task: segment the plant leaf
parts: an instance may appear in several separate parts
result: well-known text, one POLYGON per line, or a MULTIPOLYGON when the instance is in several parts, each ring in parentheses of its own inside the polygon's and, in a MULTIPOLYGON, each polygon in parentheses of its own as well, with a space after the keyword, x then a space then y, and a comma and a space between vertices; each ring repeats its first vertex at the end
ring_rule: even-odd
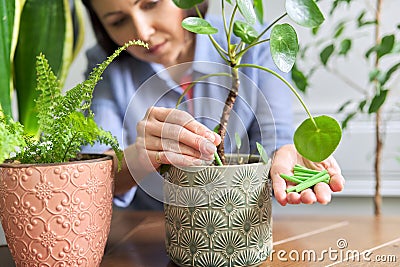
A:
POLYGON ((196 5, 201 3, 205 1, 203 0, 173 0, 174 4, 178 7, 184 9, 188 9, 192 8, 196 5))
POLYGON ((260 156, 264 163, 267 163, 269 158, 267 154, 267 153, 262 145, 258 142, 256 142, 256 146, 260 156))
POLYGON ((346 118, 342 121, 342 129, 348 128, 347 127, 348 123, 354 118, 357 113, 358 112, 352 112, 348 114, 347 114, 346 118))
POLYGON ((198 17, 186 17, 182 22, 182 26, 187 30, 194 33, 201 34, 214 34, 218 32, 218 29, 214 28, 210 23, 203 19, 198 17))
POLYGON ((389 70, 385 72, 383 76, 380 78, 379 79, 380 84, 383 85, 391 78, 392 74, 396 72, 396 71, 400 69, 400 63, 396 63, 398 64, 393 65, 389 70))
POLYGON ((322 24, 324 20, 324 16, 317 5, 314 0, 286 0, 285 6, 288 14, 291 19, 296 23, 302 26, 307 27, 313 28, 318 26, 322 24))
POLYGON ((256 15, 254 10, 252 1, 250 0, 238 0, 236 1, 240 12, 245 19, 249 24, 255 24, 256 20, 256 15))
POLYGON ((330 156, 335 150, 339 144, 341 139, 342 131, 339 123, 333 118, 325 115, 321 115, 323 116, 313 117, 318 127, 318 130, 313 123, 310 118, 309 118, 302 122, 300 126, 296 130, 294 136, 294 143, 297 150, 302 156, 310 160, 315 162, 319 162, 324 160, 330 156))
POLYGON ((288 24, 283 24, 279 25, 275 25, 271 31, 270 40, 270 49, 273 60, 276 65, 281 71, 285 72, 289 72, 292 68, 296 60, 297 54, 299 48, 297 36, 296 32, 292 26, 288 24))
POLYGON ((296 86, 300 91, 305 92, 309 84, 308 83, 308 79, 306 75, 304 75, 304 73, 297 68, 296 64, 294 64, 294 65, 291 72, 291 77, 296 86))
POLYGON ((377 112, 382 105, 383 105, 386 99, 387 94, 389 90, 383 89, 381 89, 378 94, 374 96, 369 107, 368 112, 369 114, 377 112))
POLYGON ((18 98, 19 118, 24 127, 26 132, 32 135, 38 135, 37 113, 35 100, 40 93, 35 89, 36 85, 36 57, 41 52, 45 54, 53 71, 60 80, 63 72, 63 64, 70 65, 71 56, 68 60, 64 57, 69 45, 74 41, 68 38, 67 28, 73 26, 67 26, 67 23, 73 23, 66 20, 70 15, 69 2, 64 0, 26 0, 21 14, 19 35, 14 60, 14 74, 15 86, 18 98))
POLYGON ((239 151, 241 147, 242 143, 241 144, 241 139, 240 135, 236 132, 235 133, 235 139, 237 150, 239 151))
POLYGON ((233 33, 243 41, 243 42, 247 44, 251 44, 258 36, 258 34, 256 30, 250 25, 244 22, 240 21, 235 21, 233 27, 233 33))
POLYGON ((12 117, 11 96, 10 80, 11 74, 11 65, 10 58, 12 54, 12 43, 14 23, 15 14, 19 12, 16 7, 16 1, 2 1, 2 4, 0 6, 0 52, 1 57, 0 58, 0 104, 2 107, 2 111, 8 116, 12 117))
POLYGON ((329 45, 323 49, 321 53, 320 54, 320 59, 323 64, 323 65, 327 65, 327 63, 331 55, 333 54, 334 50, 334 46, 335 45, 331 44, 329 45))
POLYGON ((347 55, 347 54, 351 48, 352 44, 352 41, 349 39, 345 39, 341 41, 339 51, 339 55, 347 55))
POLYGON ((256 16, 260 24, 263 24, 264 22, 264 14, 263 1, 261 0, 254 0, 254 8, 256 16))

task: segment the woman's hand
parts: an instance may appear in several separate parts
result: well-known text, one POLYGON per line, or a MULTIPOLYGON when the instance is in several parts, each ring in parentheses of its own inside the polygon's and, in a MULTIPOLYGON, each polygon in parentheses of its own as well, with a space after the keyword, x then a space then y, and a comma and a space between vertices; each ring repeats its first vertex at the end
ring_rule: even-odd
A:
POLYGON ((274 195, 276 199, 281 205, 292 204, 301 204, 299 203, 311 204, 317 202, 322 204, 326 204, 330 202, 332 192, 338 192, 342 190, 345 182, 338 164, 332 156, 319 163, 315 163, 308 160, 299 155, 294 146, 295 145, 285 145, 276 151, 273 160, 270 172, 273 184, 274 195), (293 167, 296 163, 311 169, 321 170, 326 169, 331 177, 329 185, 323 182, 321 182, 315 185, 313 190, 309 188, 299 193, 294 192, 286 193, 286 188, 294 185, 280 177, 281 173, 292 175, 293 173, 293 167))
POLYGON ((136 151, 139 160, 143 167, 147 166, 153 169, 157 169, 163 164, 171 164, 180 166, 197 165, 201 165, 213 160, 216 147, 221 141, 220 136, 210 130, 205 126, 197 121, 187 112, 171 108, 151 107, 148 110, 144 118, 137 124, 137 138, 135 143, 136 151))

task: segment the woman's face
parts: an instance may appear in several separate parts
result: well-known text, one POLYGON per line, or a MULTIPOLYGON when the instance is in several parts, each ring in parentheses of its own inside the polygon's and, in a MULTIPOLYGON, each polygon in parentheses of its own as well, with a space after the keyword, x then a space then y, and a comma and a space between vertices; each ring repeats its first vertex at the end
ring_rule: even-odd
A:
POLYGON ((144 61, 158 63, 168 67, 180 63, 193 60, 193 51, 194 43, 192 38, 189 33, 182 28, 181 23, 184 17, 184 11, 174 5, 172 0, 92 0, 92 5, 95 12, 112 40, 120 46, 132 39, 139 39, 149 44, 149 50, 138 46, 132 46, 128 48, 128 52, 135 57, 144 61))

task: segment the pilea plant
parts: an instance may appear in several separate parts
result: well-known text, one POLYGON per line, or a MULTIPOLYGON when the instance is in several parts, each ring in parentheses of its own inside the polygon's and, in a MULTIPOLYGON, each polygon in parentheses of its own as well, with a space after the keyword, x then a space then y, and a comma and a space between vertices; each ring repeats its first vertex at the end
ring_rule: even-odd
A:
MULTIPOLYGON (((387 21, 382 11, 384 0, 373 0, 360 3, 352 0, 341 1, 337 0, 328 5, 330 17, 336 15, 338 8, 345 6, 354 12, 341 12, 342 16, 338 19, 332 21, 332 32, 323 28, 313 30, 313 41, 302 48, 298 64, 305 62, 310 53, 319 53, 320 62, 310 67, 308 72, 300 66, 293 73, 295 82, 301 90, 306 91, 310 80, 323 69, 345 83, 351 89, 358 93, 359 97, 348 100, 339 107, 338 112, 345 114, 342 123, 342 129, 346 128, 350 122, 360 114, 368 114, 374 116, 375 140, 375 157, 374 161, 375 183, 374 211, 377 216, 381 213, 381 196, 380 192, 381 176, 381 167, 384 138, 382 123, 390 118, 390 114, 383 113, 383 108, 388 106, 389 95, 398 88, 398 79, 396 85, 396 76, 399 77, 400 71, 400 63, 398 59, 400 55, 400 20, 391 18, 391 22, 387 21), (365 49, 361 56, 360 61, 365 61, 366 70, 364 79, 356 80, 349 74, 344 73, 340 68, 354 58, 354 56, 359 55, 361 41, 365 49), (382 24, 389 28, 388 34, 383 33, 382 24), (328 31, 329 35, 322 34, 328 31), (367 34, 366 30, 373 34, 367 34)), ((399 109, 395 102, 391 110, 399 109)))
POLYGON ((324 17, 314 0, 286 0, 285 5, 287 11, 258 33, 254 26, 258 20, 263 25, 264 6, 262 0, 221 0, 221 19, 224 23, 227 46, 227 50, 211 36, 219 31, 201 15, 198 6, 205 0, 173 0, 179 8, 187 9, 195 7, 197 11, 198 17, 189 17, 183 20, 182 25, 185 29, 197 34, 207 34, 212 44, 226 63, 231 69, 231 88, 224 107, 219 124, 217 128, 222 140, 221 144, 217 147, 217 152, 223 164, 225 164, 224 143, 228 120, 239 90, 239 68, 255 68, 277 77, 291 90, 304 108, 309 117, 295 130, 294 143, 299 153, 309 160, 318 162, 325 159, 334 152, 341 139, 341 128, 336 120, 326 115, 313 117, 301 97, 296 90, 288 81, 275 71, 255 64, 241 64, 241 58, 253 47, 270 43, 270 52, 274 62, 282 72, 289 72, 294 65, 299 47, 297 35, 295 29, 288 23, 278 24, 282 19, 288 16, 292 21, 299 25, 312 28, 317 27, 324 21, 324 17), (239 43, 233 43, 232 35, 239 37, 239 43), (228 4, 231 8, 228 13, 228 4))
POLYGON ((60 82, 52 71, 44 55, 40 54, 37 58, 36 64, 37 74, 37 89, 40 93, 37 102, 39 128, 41 133, 39 139, 24 132, 24 127, 18 122, 13 121, 9 116, 2 114, 0 118, 0 162, 6 160, 23 163, 54 163, 65 162, 71 160, 78 159, 82 146, 87 145, 92 145, 97 141, 109 145, 114 150, 119 161, 122 159, 122 152, 116 139, 108 132, 98 127, 94 120, 94 115, 89 109, 94 88, 106 67, 124 50, 129 46, 134 45, 138 45, 147 46, 142 41, 130 41, 116 51, 102 63, 95 68, 91 73, 88 79, 69 90, 68 90, 64 96, 61 92, 60 82))

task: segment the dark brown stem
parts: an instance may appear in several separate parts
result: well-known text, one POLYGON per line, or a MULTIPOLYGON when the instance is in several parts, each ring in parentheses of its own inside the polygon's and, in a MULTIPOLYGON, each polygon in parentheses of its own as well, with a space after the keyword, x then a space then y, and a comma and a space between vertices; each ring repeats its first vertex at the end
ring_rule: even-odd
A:
MULTIPOLYGON (((377 217, 381 214, 381 210, 382 198, 380 190, 381 176, 381 163, 382 145, 383 147, 382 141, 381 126, 380 128, 381 122, 381 108, 376 112, 375 125, 375 133, 376 145, 374 170, 375 172, 375 185, 374 208, 374 212, 377 217)), ((375 32, 375 44, 377 45, 381 43, 380 36, 380 18, 381 12, 382 0, 376 0, 376 10, 375 15, 376 19, 375 32)), ((375 69, 379 69, 379 58, 376 54, 375 65, 375 69)), ((379 89, 377 83, 374 84, 377 93, 379 89)))
POLYGON ((224 142, 226 134, 227 127, 230 114, 235 102, 238 95, 239 88, 240 84, 239 75, 238 69, 234 68, 232 68, 232 84, 231 89, 225 102, 225 103, 219 126, 218 133, 221 137, 221 142, 217 148, 217 152, 221 160, 221 161, 224 165, 226 164, 224 146, 224 142))

